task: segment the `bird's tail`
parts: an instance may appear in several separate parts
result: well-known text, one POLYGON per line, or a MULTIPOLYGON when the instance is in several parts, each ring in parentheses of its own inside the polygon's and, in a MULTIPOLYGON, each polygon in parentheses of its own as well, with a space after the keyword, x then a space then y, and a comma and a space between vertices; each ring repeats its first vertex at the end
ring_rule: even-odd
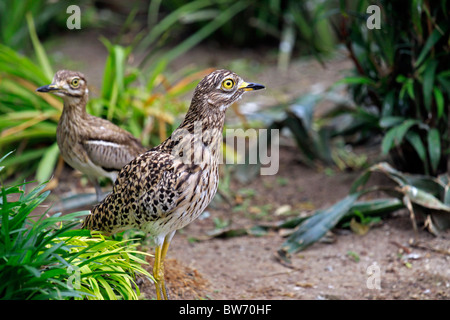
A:
POLYGON ((110 214, 106 209, 105 211, 105 207, 102 202, 94 207, 86 217, 82 224, 82 229, 86 229, 96 231, 102 231, 111 232, 108 228, 108 217, 110 214))
POLYGON ((81 228, 84 229, 93 230, 91 229, 92 227, 93 222, 92 215, 92 211, 90 211, 90 214, 86 216, 82 224, 81 228))

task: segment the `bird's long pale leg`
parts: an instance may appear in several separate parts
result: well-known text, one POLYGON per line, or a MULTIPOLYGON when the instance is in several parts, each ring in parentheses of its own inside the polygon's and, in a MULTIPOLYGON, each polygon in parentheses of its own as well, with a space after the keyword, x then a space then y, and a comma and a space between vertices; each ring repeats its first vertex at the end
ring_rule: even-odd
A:
POLYGON ((161 246, 157 246, 155 249, 155 260, 153 268, 153 275, 155 280, 156 292, 157 300, 161 300, 161 285, 162 280, 161 280, 164 275, 164 273, 161 267, 161 258, 162 244, 161 246))
POLYGON ((155 285, 156 289, 157 300, 161 300, 162 297, 166 301, 168 298, 166 289, 165 285, 164 270, 164 260, 166 255, 172 238, 176 231, 174 231, 165 236, 163 243, 155 248, 155 260, 153 270, 153 275, 156 281, 155 285))

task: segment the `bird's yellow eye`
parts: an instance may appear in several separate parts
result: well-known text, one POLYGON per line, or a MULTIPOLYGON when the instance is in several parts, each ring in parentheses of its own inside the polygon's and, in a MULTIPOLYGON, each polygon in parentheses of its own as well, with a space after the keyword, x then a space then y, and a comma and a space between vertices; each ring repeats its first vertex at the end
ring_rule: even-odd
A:
POLYGON ((76 88, 77 87, 79 86, 80 82, 80 80, 78 78, 74 78, 71 82, 71 86, 76 88))
POLYGON ((234 87, 235 83, 232 79, 225 79, 222 83, 222 88, 223 88, 227 90, 232 89, 234 87))

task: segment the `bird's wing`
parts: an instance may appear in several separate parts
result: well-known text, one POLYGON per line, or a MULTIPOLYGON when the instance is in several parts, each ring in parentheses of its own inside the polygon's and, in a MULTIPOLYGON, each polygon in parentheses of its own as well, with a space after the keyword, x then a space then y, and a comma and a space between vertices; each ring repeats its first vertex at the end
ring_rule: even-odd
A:
POLYGON ((119 174, 113 192, 121 195, 128 194, 121 200, 131 203, 137 202, 142 206, 141 210, 151 210, 153 214, 163 214, 171 212, 174 207, 178 206, 190 184, 195 183, 193 180, 200 176, 200 166, 193 164, 186 164, 171 154, 151 150, 135 159, 124 167, 119 174))
POLYGON ((171 154, 156 151, 152 149, 136 158, 122 168, 114 185, 113 191, 103 201, 92 210, 92 214, 85 220, 84 227, 93 230, 100 230, 108 232, 114 232, 131 227, 137 227, 151 221, 157 220, 167 216, 175 209, 189 201, 189 188, 195 185, 197 179, 201 176, 200 167, 194 164, 185 164, 178 160, 171 154))
POLYGON ((90 123, 89 129, 85 134, 87 135, 82 138, 83 143, 82 144, 84 149, 92 162, 106 170, 119 170, 126 164, 140 154, 144 153, 146 150, 139 141, 139 140, 130 133, 111 123, 110 122, 100 118, 95 118, 95 120, 90 123))

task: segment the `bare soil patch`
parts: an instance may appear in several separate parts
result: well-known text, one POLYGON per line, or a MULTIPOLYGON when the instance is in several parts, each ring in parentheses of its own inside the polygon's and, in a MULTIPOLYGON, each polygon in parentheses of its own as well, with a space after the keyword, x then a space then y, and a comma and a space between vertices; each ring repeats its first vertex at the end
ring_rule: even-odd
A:
MULTIPOLYGON (((276 259, 275 254, 285 239, 279 232, 273 231, 263 237, 243 236, 222 239, 218 238, 195 242, 189 239, 205 237, 207 232, 214 230, 214 217, 231 218, 233 226, 252 226, 258 222, 247 213, 231 213, 226 205, 207 209, 211 213, 208 218, 196 221, 175 235, 170 248, 166 267, 167 285, 172 299, 352 299, 450 299, 450 256, 442 252, 449 250, 450 233, 435 237, 422 230, 415 236, 407 211, 400 211, 392 215, 362 237, 347 230, 339 229, 333 231, 331 243, 319 242, 292 257, 292 266, 287 266, 276 259), (367 288, 368 277, 367 268, 374 264, 380 267, 381 290, 367 288), (429 249, 410 246, 412 238, 429 249)), ((258 204, 269 203, 273 205, 272 218, 276 219, 273 213, 279 206, 288 204, 294 207, 309 206, 317 208, 326 207, 346 195, 353 178, 347 173, 338 173, 333 176, 327 176, 323 173, 313 171, 296 162, 296 149, 287 149, 282 152, 285 162, 277 176, 289 179, 285 186, 277 186, 272 176, 261 176, 244 187, 256 190, 253 204, 256 209, 258 204), (266 190, 264 186, 275 186, 266 190)), ((146 298, 154 298, 154 285, 146 283, 143 288, 146 298)), ((235 188, 243 187, 236 183, 235 188)))

